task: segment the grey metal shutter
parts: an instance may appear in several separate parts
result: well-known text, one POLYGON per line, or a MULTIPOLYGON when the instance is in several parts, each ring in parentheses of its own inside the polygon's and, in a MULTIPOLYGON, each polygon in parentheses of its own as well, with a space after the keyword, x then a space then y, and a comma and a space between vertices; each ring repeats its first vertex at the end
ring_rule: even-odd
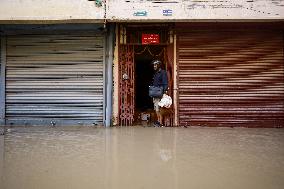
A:
POLYGON ((0 87, 1 85, 1 80, 2 82, 1 78, 1 74, 2 64, 2 60, 1 56, 2 52, 2 43, 1 39, 2 41, 1 36, 0 34, 0 87))
POLYGON ((178 53, 179 71, 178 75, 179 83, 179 118, 180 125, 211 126, 240 126, 263 127, 279 127, 283 126, 284 118, 284 89, 283 40, 282 31, 266 31, 193 31, 186 33, 180 34, 178 40, 178 53))
POLYGON ((64 125, 68 124, 75 125, 103 124, 103 100, 104 56, 104 39, 103 35, 97 34, 83 34, 65 35, 61 34, 51 35, 34 35, 9 36, 7 39, 7 63, 6 86, 6 118, 8 124, 27 125, 51 125, 49 124, 64 125))
POLYGON ((4 123, 3 123, 4 121, 3 119, 4 115, 3 117, 3 112, 5 109, 1 106, 5 106, 3 104, 4 99, 2 98, 4 98, 2 90, 3 90, 2 87, 2 79, 3 81, 1 69, 2 69, 2 60, 1 56, 2 52, 2 47, 1 36, 0 34, 0 136, 3 132, 4 134, 4 128, 1 127, 4 123))
MULTIPOLYGON (((1 38, 1 34, 0 37, 0 77, 1 79, 1 70, 2 58, 1 60, 2 47, 1 38)), ((0 81, 1 81, 2 80, 0 80, 0 81)))

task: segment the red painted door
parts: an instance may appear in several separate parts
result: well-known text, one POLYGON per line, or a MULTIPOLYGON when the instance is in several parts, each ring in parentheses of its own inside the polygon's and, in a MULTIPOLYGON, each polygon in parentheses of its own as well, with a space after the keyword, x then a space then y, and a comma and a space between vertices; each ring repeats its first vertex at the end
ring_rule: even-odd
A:
POLYGON ((134 112, 135 108, 134 101, 134 89, 135 83, 134 68, 134 49, 133 45, 120 45, 119 51, 119 123, 120 125, 129 126, 133 124, 134 120, 134 112))

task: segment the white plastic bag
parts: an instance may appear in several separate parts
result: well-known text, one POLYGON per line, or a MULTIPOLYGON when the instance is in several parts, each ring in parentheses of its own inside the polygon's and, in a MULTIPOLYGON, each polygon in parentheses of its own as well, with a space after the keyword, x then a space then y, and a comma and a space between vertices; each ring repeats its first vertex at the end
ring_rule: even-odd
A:
POLYGON ((161 107, 170 108, 170 107, 172 104, 172 99, 169 95, 163 94, 163 96, 159 103, 157 104, 161 107))

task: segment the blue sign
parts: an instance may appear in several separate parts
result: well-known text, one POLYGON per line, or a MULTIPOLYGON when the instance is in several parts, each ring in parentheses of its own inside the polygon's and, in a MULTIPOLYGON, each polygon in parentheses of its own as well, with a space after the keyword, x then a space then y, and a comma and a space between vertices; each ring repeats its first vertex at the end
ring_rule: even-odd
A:
POLYGON ((163 10, 163 16, 172 16, 173 11, 170 9, 166 9, 168 10, 163 10))
POLYGON ((135 12, 134 15, 135 16, 147 16, 147 11, 137 11, 139 12, 135 12))

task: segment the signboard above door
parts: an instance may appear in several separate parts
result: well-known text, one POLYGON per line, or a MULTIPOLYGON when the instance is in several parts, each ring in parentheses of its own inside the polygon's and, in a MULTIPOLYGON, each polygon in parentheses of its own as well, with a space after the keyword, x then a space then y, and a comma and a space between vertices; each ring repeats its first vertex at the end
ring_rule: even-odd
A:
POLYGON ((159 44, 160 42, 160 38, 159 34, 142 34, 142 44, 159 44))

